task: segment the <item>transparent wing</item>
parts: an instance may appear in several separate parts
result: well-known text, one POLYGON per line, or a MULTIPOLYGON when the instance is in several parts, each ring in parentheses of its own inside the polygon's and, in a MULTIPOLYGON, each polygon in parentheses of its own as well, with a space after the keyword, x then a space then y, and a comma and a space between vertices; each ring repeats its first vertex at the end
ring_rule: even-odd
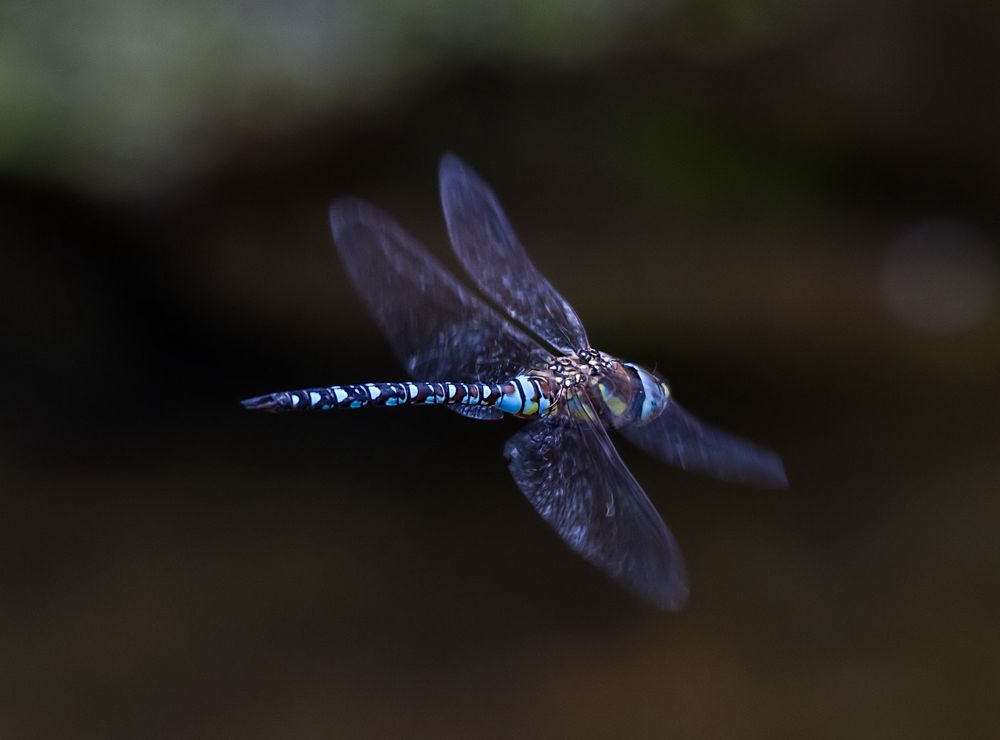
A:
POLYGON ((475 172, 451 153, 443 155, 439 169, 441 199, 452 245, 464 268, 483 292, 519 321, 553 346, 565 352, 589 346, 585 331, 579 318, 571 307, 531 262, 492 191, 475 172))
POLYGON ((644 426, 629 425, 618 429, 628 440, 648 453, 680 468, 698 471, 722 480, 776 489, 787 488, 788 484, 781 458, 774 452, 704 424, 671 399, 662 413, 644 426))
MULTIPOLYGON (((544 364, 549 354, 537 342, 500 315, 472 292, 458 283, 419 243, 378 208, 357 199, 340 199, 331 204, 330 217, 335 244, 352 282, 408 373, 415 379, 495 382, 506 380, 527 368, 544 364)), ((466 414, 479 418, 499 418, 501 411, 494 414, 466 414)))
POLYGON ((582 420, 561 410, 532 422, 509 440, 505 448, 510 470, 517 484, 537 511, 573 549, 620 584, 643 599, 669 611, 677 611, 684 605, 688 592, 686 573, 679 547, 657 511, 622 461, 588 401, 577 396, 591 418, 582 420))

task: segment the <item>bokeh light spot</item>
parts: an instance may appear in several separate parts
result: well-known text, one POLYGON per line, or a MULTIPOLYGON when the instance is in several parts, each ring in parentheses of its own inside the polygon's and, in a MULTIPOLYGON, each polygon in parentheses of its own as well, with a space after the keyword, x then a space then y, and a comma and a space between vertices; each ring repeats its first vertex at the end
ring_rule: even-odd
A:
POLYGON ((918 329, 937 332, 953 332, 969 327, 986 314, 995 295, 998 271, 997 259, 991 245, 972 228, 954 221, 936 220, 919 223, 902 234, 888 250, 884 263, 883 275, 885 296, 893 312, 909 325, 918 329))

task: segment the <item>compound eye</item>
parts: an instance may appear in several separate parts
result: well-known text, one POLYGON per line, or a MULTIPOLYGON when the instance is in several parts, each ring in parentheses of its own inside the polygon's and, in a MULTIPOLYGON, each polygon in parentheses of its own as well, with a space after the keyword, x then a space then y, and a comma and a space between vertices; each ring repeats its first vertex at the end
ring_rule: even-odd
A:
POLYGON ((661 413, 667 402, 669 395, 669 390, 665 383, 652 373, 640 367, 636 367, 643 387, 644 397, 639 418, 637 422, 642 425, 654 419, 661 413))

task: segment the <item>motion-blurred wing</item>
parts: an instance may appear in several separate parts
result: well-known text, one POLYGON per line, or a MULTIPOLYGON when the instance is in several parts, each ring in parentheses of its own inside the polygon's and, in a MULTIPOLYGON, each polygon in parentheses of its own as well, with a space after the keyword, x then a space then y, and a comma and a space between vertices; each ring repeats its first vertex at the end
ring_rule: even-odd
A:
POLYGON ((625 426, 619 430, 628 440, 648 453, 680 468, 697 471, 722 480, 775 489, 787 488, 787 480, 781 459, 774 452, 703 424, 671 399, 662 413, 648 424, 625 426))
MULTIPOLYGON (((472 292, 458 283, 419 243, 378 208, 357 199, 340 199, 331 204, 330 217, 334 240, 341 258, 354 285, 408 373, 415 379, 496 382, 506 380, 527 368, 544 364, 549 355, 537 342, 500 315, 472 292)), ((475 418, 498 418, 503 414, 495 409, 472 409, 460 409, 475 418)))
POLYGON ((514 480, 537 511, 573 549, 620 584, 640 597, 664 609, 677 612, 684 604, 688 594, 686 573, 679 547, 660 516, 618 455, 604 428, 598 423, 576 418, 564 412, 557 412, 534 421, 508 441, 505 451, 514 480))
POLYGON ((452 246, 463 266, 482 291, 517 320, 553 346, 565 352, 589 346, 584 328, 576 313, 532 263, 521 245, 494 194, 475 172, 452 154, 444 154, 439 167, 440 192, 452 246))

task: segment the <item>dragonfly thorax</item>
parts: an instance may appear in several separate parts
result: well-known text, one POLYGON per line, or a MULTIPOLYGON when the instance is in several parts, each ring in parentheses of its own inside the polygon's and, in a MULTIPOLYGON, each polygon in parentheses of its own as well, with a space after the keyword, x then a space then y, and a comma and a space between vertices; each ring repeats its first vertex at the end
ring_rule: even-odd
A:
POLYGON ((614 427, 630 424, 643 425, 656 418, 666 406, 669 396, 669 390, 665 382, 654 373, 632 363, 624 362, 606 353, 588 347, 567 355, 553 358, 546 369, 544 379, 553 394, 553 408, 582 385, 601 416, 614 427))
POLYGON ((622 363, 611 356, 596 350, 586 348, 577 351, 570 355, 554 357, 549 364, 547 369, 555 386, 561 388, 571 388, 622 372, 622 363))

